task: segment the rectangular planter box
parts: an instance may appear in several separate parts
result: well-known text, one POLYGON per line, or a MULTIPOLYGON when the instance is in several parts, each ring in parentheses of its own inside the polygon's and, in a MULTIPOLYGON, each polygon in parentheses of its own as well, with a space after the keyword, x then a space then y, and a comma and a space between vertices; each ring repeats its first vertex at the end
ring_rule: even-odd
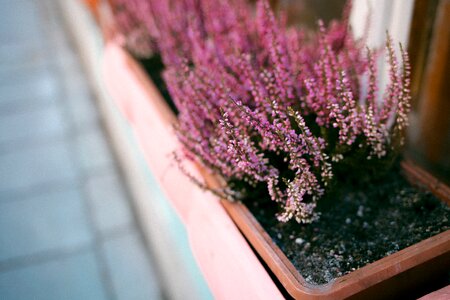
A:
MULTIPOLYGON (((191 246, 195 256, 215 296, 219 298, 244 299, 277 299, 282 297, 280 292, 246 242, 239 231, 240 230, 290 295, 297 299, 383 298, 392 297, 425 280, 450 269, 450 230, 425 240, 341 277, 330 283, 323 285, 312 285, 307 283, 246 207, 241 204, 217 199, 211 195, 201 191, 180 172, 169 152, 180 148, 180 144, 176 141, 172 127, 175 121, 175 117, 144 72, 137 63, 124 51, 116 45, 109 45, 105 51, 104 73, 107 84, 120 109, 132 125, 151 169, 155 172, 172 203, 182 219, 191 238, 191 246), (233 221, 239 229, 234 226, 233 221)), ((403 168, 409 177, 427 187, 442 199, 450 200, 450 190, 422 170, 410 163, 404 162, 403 168)), ((186 162, 189 172, 195 176, 202 176, 211 187, 218 186, 218 181, 206 171, 190 162, 186 162)))

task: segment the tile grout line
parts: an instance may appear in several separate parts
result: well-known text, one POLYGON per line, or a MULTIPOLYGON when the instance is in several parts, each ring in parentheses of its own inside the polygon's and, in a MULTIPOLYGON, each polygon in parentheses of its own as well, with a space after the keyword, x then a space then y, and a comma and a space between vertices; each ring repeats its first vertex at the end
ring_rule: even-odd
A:
MULTIPOLYGON (((154 250, 149 246, 149 242, 146 237, 145 233, 140 225, 136 206, 130 203, 128 205, 132 214, 134 227, 137 234, 137 238, 144 248, 146 257, 150 262, 155 259, 156 255, 154 254, 154 250)), ((119 156, 113 144, 111 136, 109 132, 105 123, 105 120, 99 119, 99 126, 102 132, 106 135, 108 147, 112 150, 111 153, 113 157, 113 161, 116 162, 120 161, 119 156)), ((114 168, 118 176, 126 181, 126 177, 124 172, 120 163, 115 163, 114 168)), ((130 187, 127 182, 123 183, 123 188, 126 196, 129 200, 132 196, 132 192, 130 191, 130 187)), ((97 99, 98 95, 94 92, 94 99, 93 104, 97 111, 101 111, 99 103, 97 99)), ((159 288, 159 292, 161 299, 168 299, 167 292, 160 288, 159 288)), ((151 269, 158 276, 160 271, 155 264, 151 269)), ((89 73, 86 69, 86 65, 82 65, 82 73, 89 73)), ((92 83, 88 81, 89 88, 95 91, 96 87, 92 87, 92 83)), ((76 51, 75 55, 79 61, 80 59, 80 52, 76 51)), ((161 280, 157 277, 158 286, 161 287, 161 280)), ((67 29, 67 23, 63 21, 65 29, 67 29)), ((73 45, 78 51, 79 46, 77 45, 73 45)), ((73 39, 73 33, 71 32, 69 34, 73 39)), ((57 5, 61 11, 61 4, 57 5)))
POLYGON ((6 259, 7 260, 0 261, 0 273, 7 272, 16 269, 40 264, 56 260, 69 258, 69 257, 87 252, 92 249, 92 241, 81 245, 61 248, 61 247, 56 248, 38 252, 33 254, 20 256, 6 259))
MULTIPOLYGON (((91 124, 85 124, 88 126, 85 128, 81 128, 76 130, 72 130, 75 129, 70 127, 67 130, 68 132, 63 131, 60 133, 50 136, 35 138, 29 138, 25 139, 0 142, 0 155, 6 155, 17 152, 18 147, 22 147, 26 151, 32 148, 44 147, 45 146, 54 143, 60 143, 64 142, 67 138, 67 134, 70 133, 72 137, 76 137, 77 138, 90 134, 93 128, 100 129, 96 121, 91 124)), ((60 105, 55 104, 55 106, 61 108, 60 105)), ((64 107, 61 109, 66 110, 64 107)))
MULTIPOLYGON (((129 199, 132 197, 132 192, 130 191, 130 187, 126 181, 126 178, 125 174, 119 162, 120 161, 119 156, 113 144, 111 136, 105 123, 106 121, 99 118, 99 127, 103 133, 107 138, 106 140, 108 148, 112 150, 111 153, 113 157, 115 171, 119 178, 124 179, 125 181, 122 185, 126 198, 129 199)), ((155 259, 156 256, 151 248, 144 232, 140 225, 136 206, 129 202, 128 205, 133 219, 132 223, 135 229, 138 239, 145 251, 146 259, 150 262, 155 259)), ((93 105, 97 111, 101 111, 97 93, 94 92, 93 105)), ((168 299, 167 292, 160 288, 159 288, 159 292, 161 299, 168 299)), ((159 272, 157 265, 153 265, 151 269, 158 276, 160 271, 159 272)), ((89 88, 92 90, 96 90, 95 83, 88 82, 89 88)), ((83 73, 89 73, 86 69, 86 64, 81 67, 83 73)), ((76 51, 75 55, 78 61, 80 59, 80 52, 76 51)), ((161 287, 161 280, 157 277, 158 286, 161 287)), ((65 28, 69 31, 67 23, 63 22, 65 28)), ((78 51, 79 46, 77 45, 73 45, 78 51)), ((57 5, 61 11, 61 4, 57 4, 57 5)), ((73 33, 71 32, 69 34, 73 39, 73 33)), ((89 76, 85 77, 89 79, 89 76)))
MULTIPOLYGON (((76 166, 77 174, 76 180, 78 183, 83 200, 83 208, 87 217, 88 225, 93 235, 93 248, 98 268, 99 268, 101 281, 107 298, 113 300, 117 299, 117 298, 110 272, 106 259, 102 251, 102 246, 103 242, 101 236, 102 236, 100 231, 95 224, 95 218, 92 206, 89 200, 89 196, 86 191, 86 178, 88 175, 80 166, 78 154, 74 149, 74 147, 69 147, 70 156, 77 162, 76 166)), ((69 129, 66 133, 66 141, 68 145, 74 146, 76 143, 71 134, 76 134, 78 131, 74 124, 75 121, 68 111, 67 103, 61 101, 62 114, 67 118, 69 125, 69 129)), ((49 19, 54 18, 56 25, 57 21, 56 10, 58 10, 55 3, 51 4, 47 1, 43 1, 43 5, 47 8, 47 14, 50 14, 49 19)), ((59 77, 63 77, 66 74, 59 64, 54 67, 54 72, 60 75, 59 77)), ((65 85, 64 88, 59 90, 61 94, 61 99, 65 99, 67 88, 65 85)), ((50 33, 50 38, 52 43, 54 42, 54 38, 50 33)), ((70 42, 65 39, 64 38, 65 42, 70 42)), ((86 86, 87 89, 90 86, 86 86)))
MULTIPOLYGON (((55 260, 64 259, 80 254, 85 253, 92 249, 95 240, 94 236, 89 242, 84 243, 73 246, 66 246, 43 250, 35 253, 22 255, 0 260, 0 273, 16 269, 44 263, 55 260)), ((104 231, 99 238, 102 243, 117 238, 134 233, 135 229, 133 225, 127 225, 104 231)))
MULTIPOLYGON (((95 223, 95 218, 92 206, 89 200, 89 196, 86 191, 86 178, 90 175, 79 165, 81 164, 78 153, 75 149, 77 142, 71 137, 70 132, 66 132, 66 143, 71 146, 69 148, 69 153, 71 157, 75 162, 75 168, 77 172, 76 180, 82 196, 83 208, 88 221, 88 225, 94 237, 93 243, 94 253, 100 273, 101 280, 108 299, 117 299, 114 289, 113 281, 110 275, 106 259, 102 252, 102 244, 101 233, 95 223)), ((70 121, 69 128, 76 133, 77 131, 73 123, 74 121, 68 112, 65 104, 62 104, 63 108, 63 113, 70 121)), ((57 69, 57 73, 65 73, 57 69)))
MULTIPOLYGON (((147 245, 143 240, 143 235, 135 220, 135 213, 129 202, 131 195, 126 184, 120 182, 124 190, 126 203, 132 215, 131 222, 113 229, 101 230, 97 225, 95 212, 87 190, 87 180, 93 176, 101 175, 112 170, 119 178, 123 178, 120 166, 117 165, 117 157, 112 148, 110 140, 106 139, 107 146, 111 152, 113 160, 107 164, 87 169, 82 166, 77 148, 78 141, 74 138, 86 133, 91 129, 99 130, 102 135, 108 137, 107 133, 99 115, 85 126, 80 127, 76 125, 77 118, 70 113, 70 104, 67 100, 71 90, 85 89, 88 91, 87 95, 93 96, 92 85, 86 78, 84 68, 76 68, 80 60, 78 52, 69 50, 75 49, 67 34, 63 33, 64 27, 67 31, 65 24, 61 28, 54 29, 62 23, 61 17, 56 13, 60 9, 59 5, 47 0, 36 5, 37 13, 45 18, 45 22, 40 22, 41 31, 44 37, 42 45, 43 51, 42 62, 35 64, 33 68, 45 68, 51 75, 56 74, 55 78, 57 86, 52 93, 44 98, 53 97, 56 101, 49 103, 45 103, 45 107, 54 106, 58 109, 58 113, 68 125, 65 131, 57 135, 29 139, 28 143, 16 140, 9 143, 0 143, 0 155, 7 154, 18 148, 28 149, 36 147, 44 147, 50 144, 59 143, 69 147, 69 162, 74 162, 74 168, 75 174, 73 183, 65 179, 48 180, 41 183, 28 186, 24 189, 18 188, 11 188, 1 191, 6 193, 8 199, 0 200, 0 204, 29 199, 30 193, 34 196, 46 193, 56 193, 71 188, 77 190, 81 195, 80 199, 83 213, 85 217, 91 237, 88 241, 71 246, 48 249, 30 254, 17 256, 0 261, 0 273, 58 260, 66 259, 78 254, 90 252, 94 255, 102 290, 107 298, 112 299, 118 298, 112 278, 112 271, 109 266, 105 251, 105 242, 130 234, 136 234, 139 240, 144 246, 146 259, 152 261, 147 245), (87 84, 75 84, 77 89, 73 89, 70 79, 81 74, 79 81, 87 84), (69 48, 63 45, 70 44, 69 48), (61 57, 55 58, 60 53, 61 57), (68 80, 64 80, 67 76, 68 80)), ((4 113, 21 113, 30 111, 30 106, 22 105, 16 108, 8 105, 2 105, 0 116, 4 113)), ((89 105, 98 112, 98 106, 93 98, 88 98, 89 105)), ((25 66, 17 71, 25 72, 29 69, 25 66)), ((33 105, 32 109, 40 109, 44 106, 33 105)))
MULTIPOLYGON (((154 258, 153 251, 149 247, 142 229, 137 223, 138 216, 134 206, 129 202, 132 195, 130 188, 127 183, 121 183, 127 200, 127 204, 130 210, 132 217, 131 225, 134 229, 130 232, 134 232, 137 234, 137 238, 143 247, 146 258, 150 263, 154 258)), ((111 152, 114 163, 113 168, 116 174, 119 178, 124 179, 124 174, 120 164, 116 163, 119 161, 118 156, 112 143, 110 135, 103 120, 99 114, 98 127, 102 133, 106 138, 106 143, 111 152)), ((97 96, 94 92, 92 102, 92 106, 100 113, 100 108, 96 98, 97 96)), ((117 232, 111 232, 110 237, 108 232, 103 235, 108 235, 108 239, 119 237, 121 234, 117 232)), ((167 299, 166 293, 162 289, 158 289, 161 299, 167 299)), ((80 61, 80 55, 78 51, 73 55, 75 55, 77 61, 80 61)), ((96 88, 93 87, 91 82, 88 82, 88 87, 91 91, 96 88)), ((152 266, 151 271, 158 275, 158 271, 152 266)), ((85 65, 81 69, 82 73, 86 74, 85 65)), ((65 29, 67 30, 67 24, 63 21, 65 29)), ((156 277, 159 287, 160 285, 160 280, 156 277)), ((58 7, 61 11, 61 4, 57 4, 58 7)), ((79 46, 74 45, 77 50, 79 46)), ((122 234, 129 233, 128 231, 122 234)), ((84 78, 90 78, 88 76, 84 78)))
MULTIPOLYGON (((78 186, 74 186, 70 184, 70 180, 59 180, 50 180, 43 183, 32 185, 26 188, 3 190, 1 192, 8 195, 8 199, 4 200, 0 199, 0 203, 6 203, 18 201, 24 201, 29 199, 28 195, 32 194, 33 197, 38 195, 49 193, 54 193, 66 190, 72 188, 82 188, 78 186)), ((91 168, 89 176, 100 176, 104 174, 110 170, 110 166, 97 166, 99 167, 91 168)), ((64 139, 67 140, 66 136, 64 139)))
MULTIPOLYGON (((102 233, 96 228, 92 208, 88 200, 89 198, 86 192, 86 176, 105 171, 103 166, 92 169, 88 172, 81 168, 79 164, 75 166, 75 184, 70 184, 66 181, 62 180, 54 180, 33 186, 25 192, 20 189, 6 191, 6 193, 12 194, 17 193, 14 201, 32 191, 48 192, 49 188, 53 191, 58 191, 66 188, 70 186, 80 191, 82 197, 81 202, 91 236, 88 242, 66 247, 59 247, 42 251, 29 255, 23 255, 0 261, 0 272, 5 272, 19 268, 35 265, 62 259, 66 259, 74 255, 87 252, 93 250, 96 264, 98 268, 101 285, 105 296, 109 299, 117 299, 105 255, 103 254, 102 247, 104 241, 127 233, 134 232, 133 226, 129 225, 126 227, 117 229, 102 233)), ((51 20, 44 22, 40 22, 44 39, 43 47, 46 52, 43 56, 46 63, 48 61, 52 63, 39 65, 40 68, 47 68, 50 73, 59 75, 57 79, 67 75, 61 61, 52 60, 52 55, 55 54, 54 47, 56 36, 55 32, 51 32, 53 26, 58 26, 58 22, 55 10, 55 5, 45 1, 36 5, 37 13, 51 20)), ((43 141, 39 141, 38 145, 42 146, 57 141, 69 146, 69 150, 70 160, 74 162, 79 161, 78 152, 71 147, 77 142, 73 138, 75 134, 83 133, 74 126, 74 119, 68 111, 68 104, 65 100, 69 84, 57 80, 58 85, 55 91, 55 96, 58 100, 53 105, 58 108, 58 112, 68 124, 68 129, 61 134, 61 137, 55 138, 47 138, 43 141)), ((66 51, 64 58, 74 54, 66 51)), ((0 151, 2 155, 8 151, 0 151)), ((5 201, 0 200, 0 203, 10 202, 5 201)), ((98 124, 93 122, 96 127, 98 129, 98 124)), ((72 74, 80 73, 80 71, 76 71, 72 74)), ((83 88, 89 89, 89 85, 83 88)), ((61 47, 56 47, 63 51, 61 47)), ((18 147, 16 143, 14 147, 18 147)))

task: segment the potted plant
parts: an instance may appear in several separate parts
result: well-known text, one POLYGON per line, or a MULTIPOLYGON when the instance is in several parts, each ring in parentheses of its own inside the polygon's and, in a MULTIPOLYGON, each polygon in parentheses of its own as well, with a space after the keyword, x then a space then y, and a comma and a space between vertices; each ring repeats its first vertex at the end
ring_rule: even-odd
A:
MULTIPOLYGON (((268 188, 270 196, 284 208, 278 216, 283 222, 293 218, 300 222, 317 222, 316 200, 322 199, 326 208, 322 213, 332 214, 333 200, 322 198, 331 192, 342 193, 333 183, 333 176, 346 184, 367 185, 366 172, 376 173, 393 164, 401 147, 408 109, 408 68, 407 55, 403 52, 403 64, 400 70, 390 39, 387 45, 391 79, 381 110, 377 106, 375 58, 370 52, 363 58, 361 47, 348 37, 344 28, 336 26, 326 30, 323 25, 317 37, 306 49, 300 49, 301 36, 296 32, 287 34, 279 28, 267 4, 263 2, 258 9, 260 24, 256 27, 266 46, 259 56, 237 55, 231 51, 222 52, 218 59, 204 54, 211 50, 203 40, 193 40, 199 52, 191 57, 191 62, 169 65, 166 77, 172 97, 180 110, 178 125, 178 135, 190 157, 199 156, 201 174, 211 190, 227 198, 238 199, 252 188, 263 196, 265 184, 268 188), (365 173, 345 179, 347 170, 357 171, 365 163, 365 173), (218 177, 205 171, 204 165, 219 174, 228 184, 225 189, 218 177), (367 92, 360 90, 360 78, 366 78, 369 83, 367 92), (361 93, 364 103, 356 95, 356 91, 361 93), (302 65, 301 73, 294 68, 302 65)), ((324 285, 315 285, 304 279, 274 241, 290 240, 306 253, 314 240, 306 241, 304 237, 275 231, 283 224, 271 227, 272 238, 243 204, 224 200, 223 205, 250 242, 292 296, 328 297, 337 298, 373 295, 374 290, 379 296, 399 291, 416 280, 414 271, 429 275, 441 267, 448 269, 450 235, 447 231, 331 281, 324 285)), ((142 94, 119 99, 123 110, 135 128, 145 152, 153 153, 155 137, 162 142, 174 133, 171 128, 175 119, 145 81, 135 65, 128 61, 128 67, 138 84, 130 88, 142 94), (159 117, 143 107, 151 105, 163 111, 163 117, 159 117), (159 129, 162 133, 150 136, 149 131, 159 129), (138 97, 142 103, 134 104, 138 97)), ((432 187, 448 199, 448 188, 430 180, 429 176, 410 164, 403 163, 403 170, 417 182, 432 187)), ((178 195, 175 205, 186 219, 193 222, 186 212, 197 206, 178 195)), ((178 148, 178 143, 172 140, 158 156, 149 155, 149 164, 160 164, 155 158, 163 159, 168 152, 178 148)), ((199 185, 204 186, 199 173, 191 166, 183 172, 199 185)), ((370 213, 359 205, 356 216, 370 213)), ((268 201, 262 201, 253 211, 263 211, 260 206, 266 206, 268 201)), ((356 227, 369 227, 362 220, 357 219, 356 227)), ((356 223, 345 217, 343 226, 356 223)), ((406 183, 401 180, 395 183, 404 188, 406 183)), ((191 185, 177 177, 175 182, 191 185)), ((387 173, 394 182, 399 177, 387 173)), ((162 171, 162 184, 168 184, 162 171)), ((251 209, 254 202, 246 202, 251 209)), ((407 201, 406 205, 416 205, 407 201)), ((181 168, 186 168, 184 161, 181 168)))

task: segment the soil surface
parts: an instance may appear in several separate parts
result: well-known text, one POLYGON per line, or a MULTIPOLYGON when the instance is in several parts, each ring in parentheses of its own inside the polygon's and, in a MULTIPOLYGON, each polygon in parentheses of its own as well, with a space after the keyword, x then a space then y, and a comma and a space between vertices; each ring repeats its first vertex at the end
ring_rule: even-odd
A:
POLYGON ((325 284, 339 277, 432 236, 450 229, 450 208, 430 193, 414 187, 394 169, 376 184, 356 187, 342 187, 332 193, 333 197, 329 197, 325 200, 326 204, 317 208, 321 215, 319 220, 311 224, 304 225, 291 221, 287 223, 279 223, 275 217, 276 209, 272 203, 253 201, 246 203, 250 210, 308 283, 315 284, 325 284))

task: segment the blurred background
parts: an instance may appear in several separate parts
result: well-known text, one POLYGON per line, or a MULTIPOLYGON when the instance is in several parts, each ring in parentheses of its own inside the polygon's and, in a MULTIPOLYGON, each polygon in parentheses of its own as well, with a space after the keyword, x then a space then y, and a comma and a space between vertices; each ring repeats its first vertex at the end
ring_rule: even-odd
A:
MULTIPOLYGON (((64 0, 0 0, 0 299, 211 299, 212 295, 192 256, 184 228, 148 170, 126 123, 111 104, 102 83, 100 70, 103 42, 101 30, 98 26, 98 1, 64 0)), ((413 72, 413 111, 408 154, 445 182, 450 182, 450 104, 448 79, 450 75, 449 50, 449 1, 438 0, 406 1, 410 7, 408 36, 413 72)), ((345 1, 279 0, 272 3, 274 7, 288 8, 290 22, 314 27, 318 17, 327 21, 341 16, 345 1)))
POLYGON ((76 47, 64 21, 58 1, 0 0, 0 299, 159 299, 163 297, 152 256, 144 241, 130 205, 130 193, 122 175, 98 110, 90 82, 85 73, 76 47))

